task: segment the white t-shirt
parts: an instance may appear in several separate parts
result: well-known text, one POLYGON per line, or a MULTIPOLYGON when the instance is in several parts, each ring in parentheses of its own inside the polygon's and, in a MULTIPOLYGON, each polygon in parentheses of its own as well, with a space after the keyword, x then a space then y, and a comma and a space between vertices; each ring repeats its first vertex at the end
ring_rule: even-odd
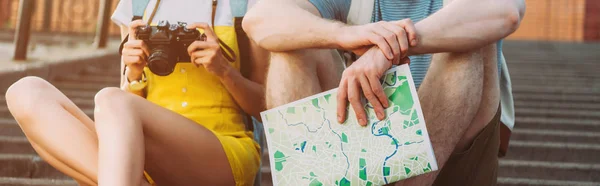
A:
MULTIPOLYGON (((161 20, 168 20, 170 23, 183 22, 191 23, 200 22, 211 24, 212 8, 212 0, 161 0, 152 22, 156 23, 161 20)), ((129 25, 133 16, 132 9, 132 0, 120 0, 111 18, 116 24, 125 26, 129 25)), ((230 5, 230 0, 218 0, 218 4, 215 16, 215 26, 233 26, 233 18, 230 5)), ((157 0, 150 0, 145 11, 145 15, 150 15, 155 7, 157 0)))

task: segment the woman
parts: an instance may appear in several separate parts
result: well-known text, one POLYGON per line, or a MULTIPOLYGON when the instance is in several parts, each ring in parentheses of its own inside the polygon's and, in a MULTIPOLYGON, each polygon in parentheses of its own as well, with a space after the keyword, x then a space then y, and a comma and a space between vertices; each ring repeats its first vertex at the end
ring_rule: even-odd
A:
MULTIPOLYGON (((264 73, 267 59, 251 60, 252 73, 247 80, 238 70, 240 62, 229 63, 224 57, 218 43, 218 38, 237 52, 237 42, 228 0, 220 0, 214 16, 214 32, 208 24, 211 20, 212 0, 151 1, 146 8, 146 15, 154 15, 153 25, 160 20, 167 20, 172 23, 179 21, 191 23, 188 28, 201 28, 207 36, 206 41, 196 41, 187 49, 193 63, 178 63, 174 72, 167 76, 156 76, 145 67, 149 54, 148 45, 135 37, 135 28, 144 25, 147 19, 131 22, 131 0, 122 0, 113 14, 113 21, 120 25, 123 39, 129 33, 129 40, 123 45, 121 65, 126 68, 121 78, 121 88, 103 88, 95 97, 95 121, 91 120, 64 95, 53 86, 40 78, 26 77, 13 84, 6 93, 8 107, 39 155, 57 169, 72 177, 82 185, 101 185, 118 186, 147 185, 154 181, 160 185, 251 185, 259 166, 259 148, 252 138, 252 133, 245 129, 242 111, 258 117, 260 111, 264 110, 264 73)), ((266 55, 253 47, 253 52, 262 53, 252 59, 266 55)))

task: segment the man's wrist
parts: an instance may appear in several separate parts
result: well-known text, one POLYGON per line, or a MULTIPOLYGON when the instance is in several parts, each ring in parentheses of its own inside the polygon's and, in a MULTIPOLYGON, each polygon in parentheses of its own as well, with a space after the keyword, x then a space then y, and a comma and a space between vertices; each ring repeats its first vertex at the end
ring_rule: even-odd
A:
POLYGON ((324 40, 326 41, 326 46, 329 48, 342 49, 343 43, 342 42, 343 33, 347 30, 349 26, 340 22, 333 22, 330 27, 326 32, 324 40))

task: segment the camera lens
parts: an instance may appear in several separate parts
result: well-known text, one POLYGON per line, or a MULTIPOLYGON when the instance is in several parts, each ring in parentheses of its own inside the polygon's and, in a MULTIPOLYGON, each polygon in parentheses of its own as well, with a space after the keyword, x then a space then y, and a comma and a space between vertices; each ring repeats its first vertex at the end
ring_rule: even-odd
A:
POLYGON ((165 76, 171 74, 174 70, 174 65, 169 62, 169 55, 167 51, 162 49, 163 48, 157 47, 159 48, 154 49, 148 59, 148 67, 150 71, 157 75, 161 76, 165 76))

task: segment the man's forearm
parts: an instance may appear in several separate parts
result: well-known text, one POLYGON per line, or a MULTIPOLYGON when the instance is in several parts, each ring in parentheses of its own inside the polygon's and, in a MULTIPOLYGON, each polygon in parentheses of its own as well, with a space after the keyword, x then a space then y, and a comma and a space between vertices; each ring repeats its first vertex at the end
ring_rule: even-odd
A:
POLYGON ((316 8, 306 0, 260 0, 248 13, 244 19, 243 28, 258 45, 272 52, 279 52, 310 48, 339 48, 335 42, 336 30, 344 25, 341 23, 323 19, 316 8))
POLYGON ((514 32, 518 27, 523 16, 525 6, 523 0, 453 0, 452 2, 434 14, 423 20, 415 24, 420 39, 418 45, 409 49, 410 55, 445 52, 464 52, 483 47, 499 40, 514 32))

